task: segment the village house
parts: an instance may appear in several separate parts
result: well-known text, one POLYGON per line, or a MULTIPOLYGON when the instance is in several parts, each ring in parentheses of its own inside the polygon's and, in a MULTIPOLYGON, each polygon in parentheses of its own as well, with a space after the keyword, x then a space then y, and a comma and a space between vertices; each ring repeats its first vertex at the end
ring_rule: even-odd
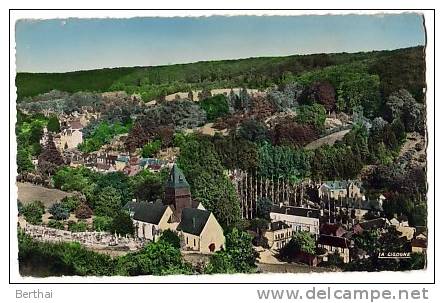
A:
POLYGON ((177 227, 177 230, 182 239, 182 249, 190 251, 196 251, 202 253, 209 253, 217 251, 224 247, 225 239, 222 228, 212 213, 206 210, 194 208, 184 208, 181 212, 181 220, 177 227))
POLYGON ((426 233, 421 232, 416 234, 414 239, 411 242, 411 252, 414 253, 421 253, 426 254, 427 248, 427 237, 426 233))
POLYGON ((323 262, 328 260, 328 255, 333 254, 337 252, 342 259, 344 263, 350 263, 350 241, 344 237, 340 237, 329 235, 325 235, 321 234, 317 240, 317 244, 318 248, 324 248, 327 252, 323 258, 323 262))
POLYGON ((347 231, 347 230, 343 228, 344 227, 340 224, 338 224, 324 223, 323 225, 322 223, 320 230, 320 234, 324 235, 328 235, 332 236, 341 237, 348 232, 347 231))
POLYGON ((399 233, 400 233, 400 237, 404 237, 408 240, 412 240, 415 235, 416 231, 416 227, 410 227, 408 222, 408 218, 404 216, 400 216, 396 218, 393 218, 389 221, 390 225, 394 226, 399 233))
POLYGON ((130 157, 128 156, 118 156, 115 162, 115 165, 116 171, 123 171, 125 167, 126 167, 129 162, 130 157))
POLYGON ((96 159, 96 163, 95 167, 98 171, 105 172, 116 171, 115 166, 118 156, 112 154, 104 153, 99 153, 96 159))
POLYGON ((83 153, 76 149, 68 149, 62 151, 62 156, 71 167, 76 167, 84 165, 84 157, 83 153))
POLYGON ((83 125, 78 120, 74 120, 69 122, 67 127, 63 129, 60 133, 59 146, 58 146, 60 150, 67 149, 75 148, 80 144, 83 142, 83 132, 82 134, 83 125))
POLYGON ((379 218, 375 219, 361 222, 353 226, 353 232, 356 234, 361 234, 366 230, 376 230, 382 232, 386 232, 388 227, 389 227, 390 223, 386 218, 379 218))
POLYGON ((270 212, 270 218, 272 222, 276 222, 281 221, 285 223, 291 227, 294 232, 302 231, 306 231, 316 236, 319 235, 319 224, 320 210, 316 209, 279 205, 273 205, 270 212))
POLYGON ((349 180, 347 181, 326 181, 319 186, 318 190, 318 194, 319 198, 326 198, 338 200, 341 198, 360 198, 363 194, 361 188, 362 186, 360 181, 354 180, 349 180))
POLYGON ((367 199, 365 195, 360 196, 362 197, 356 198, 339 198, 339 201, 335 201, 334 204, 338 211, 340 208, 344 211, 350 211, 350 213, 354 215, 354 219, 358 221, 364 220, 365 214, 371 213, 378 217, 383 211, 382 205, 384 200, 380 197, 377 199, 367 199))
POLYGON ((278 250, 282 248, 290 241, 292 237, 293 231, 291 227, 285 223, 281 221, 271 222, 268 229, 264 233, 264 237, 268 240, 268 244, 271 249, 278 250))

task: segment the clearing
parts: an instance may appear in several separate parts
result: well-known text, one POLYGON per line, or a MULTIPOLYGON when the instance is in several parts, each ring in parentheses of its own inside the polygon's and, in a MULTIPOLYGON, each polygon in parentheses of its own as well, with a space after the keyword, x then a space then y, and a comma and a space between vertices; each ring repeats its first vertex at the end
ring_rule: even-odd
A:
POLYGON ((26 204, 36 200, 40 201, 47 207, 51 206, 54 202, 59 201, 65 197, 73 194, 67 192, 56 189, 52 189, 46 188, 42 186, 28 183, 17 182, 18 194, 18 199, 24 204, 26 204))

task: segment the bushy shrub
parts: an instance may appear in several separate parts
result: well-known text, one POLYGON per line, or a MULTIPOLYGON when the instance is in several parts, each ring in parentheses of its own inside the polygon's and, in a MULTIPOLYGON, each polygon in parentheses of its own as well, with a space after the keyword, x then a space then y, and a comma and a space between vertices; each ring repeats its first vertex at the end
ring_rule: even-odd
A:
POLYGON ((45 210, 43 203, 39 201, 33 201, 23 207, 22 212, 27 222, 31 224, 38 224, 42 223, 42 215, 44 214, 45 210))
POLYGON ((85 222, 81 221, 78 222, 70 221, 68 223, 68 230, 72 232, 83 232, 87 230, 87 225, 85 222))
POLYGON ((109 217, 103 216, 95 216, 93 220, 93 229, 96 231, 109 231, 111 228, 111 224, 113 219, 109 217))
POLYGON ((90 207, 85 203, 82 203, 76 208, 75 213, 76 218, 81 219, 86 219, 91 217, 93 212, 92 211, 90 207))
POLYGON ((48 212, 52 215, 53 219, 58 220, 64 220, 68 218, 69 216, 69 210, 61 203, 57 203, 59 202, 55 203, 48 209, 48 212))
POLYGON ((64 230, 65 226, 61 221, 55 220, 49 220, 48 224, 47 222, 47 227, 52 228, 63 230, 64 230))

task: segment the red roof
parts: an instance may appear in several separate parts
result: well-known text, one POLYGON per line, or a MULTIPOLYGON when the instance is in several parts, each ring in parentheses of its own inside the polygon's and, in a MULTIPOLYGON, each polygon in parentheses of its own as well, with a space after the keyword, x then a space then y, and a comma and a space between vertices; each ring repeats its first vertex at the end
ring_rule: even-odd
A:
POLYGON ((326 223, 321 226, 320 233, 322 234, 336 236, 340 237, 346 232, 345 228, 344 230, 340 224, 334 224, 326 223))

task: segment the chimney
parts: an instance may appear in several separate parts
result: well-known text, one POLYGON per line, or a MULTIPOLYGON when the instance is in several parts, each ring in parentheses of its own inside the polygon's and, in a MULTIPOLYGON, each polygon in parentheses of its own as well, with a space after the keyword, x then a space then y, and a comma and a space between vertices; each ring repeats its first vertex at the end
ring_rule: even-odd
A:
POLYGON ((138 199, 134 198, 133 197, 132 202, 137 202, 137 200, 138 199))

